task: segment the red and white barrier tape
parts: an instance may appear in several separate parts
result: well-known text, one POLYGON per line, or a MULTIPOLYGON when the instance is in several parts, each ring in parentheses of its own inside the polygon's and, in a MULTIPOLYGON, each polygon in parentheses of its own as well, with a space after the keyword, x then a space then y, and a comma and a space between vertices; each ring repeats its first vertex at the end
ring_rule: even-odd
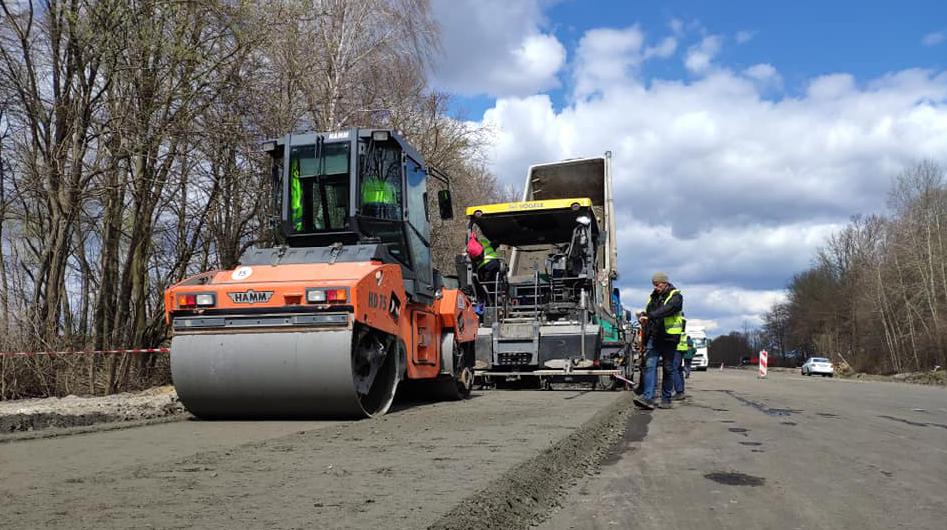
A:
POLYGON ((141 349, 125 349, 103 350, 83 350, 61 351, 27 352, 0 352, 0 357, 9 356, 17 356, 21 357, 28 356, 43 356, 41 355, 56 356, 82 354, 86 355, 91 354, 132 354, 155 353, 170 353, 170 348, 145 348, 141 349))

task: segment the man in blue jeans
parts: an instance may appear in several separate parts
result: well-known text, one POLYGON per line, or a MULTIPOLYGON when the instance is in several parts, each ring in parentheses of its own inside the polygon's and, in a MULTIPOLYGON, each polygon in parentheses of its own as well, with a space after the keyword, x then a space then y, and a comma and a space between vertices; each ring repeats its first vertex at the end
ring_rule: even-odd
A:
POLYGON ((662 398, 660 408, 670 408, 673 388, 673 375, 677 368, 674 364, 675 353, 683 331, 683 296, 669 281, 667 274, 660 272, 653 274, 652 280, 653 290, 644 313, 640 319, 646 338, 645 366, 643 376, 643 394, 635 399, 635 404, 642 409, 651 410, 655 408, 654 396, 656 383, 658 358, 662 360, 662 398))

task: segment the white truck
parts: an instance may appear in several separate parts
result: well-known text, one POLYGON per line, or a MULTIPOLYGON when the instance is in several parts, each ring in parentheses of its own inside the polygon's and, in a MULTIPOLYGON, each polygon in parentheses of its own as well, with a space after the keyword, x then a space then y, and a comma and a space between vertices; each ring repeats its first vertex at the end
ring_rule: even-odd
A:
POLYGON ((696 349, 696 353, 691 362, 691 370, 706 371, 709 365, 708 344, 705 328, 701 326, 693 326, 687 325, 685 333, 692 341, 693 345, 696 349))

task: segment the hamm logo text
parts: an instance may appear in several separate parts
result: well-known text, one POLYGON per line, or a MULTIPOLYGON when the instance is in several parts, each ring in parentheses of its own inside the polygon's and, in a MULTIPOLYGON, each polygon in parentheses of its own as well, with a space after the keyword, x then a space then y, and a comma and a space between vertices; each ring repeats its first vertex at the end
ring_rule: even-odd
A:
POLYGON ((273 295, 273 291, 255 291, 251 289, 244 292, 227 292, 228 295, 234 303, 242 304, 267 303, 273 295))

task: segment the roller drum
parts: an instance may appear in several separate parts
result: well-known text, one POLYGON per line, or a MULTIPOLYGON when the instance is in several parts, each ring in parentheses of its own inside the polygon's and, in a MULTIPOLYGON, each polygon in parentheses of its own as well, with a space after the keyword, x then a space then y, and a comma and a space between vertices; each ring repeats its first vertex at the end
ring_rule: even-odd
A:
POLYGON ((202 418, 293 417, 322 418, 355 418, 383 414, 391 404, 397 384, 397 356, 389 356, 376 378, 368 397, 357 394, 354 381, 352 329, 296 332, 206 334, 180 334, 171 339, 171 372, 180 400, 195 415, 202 418))

